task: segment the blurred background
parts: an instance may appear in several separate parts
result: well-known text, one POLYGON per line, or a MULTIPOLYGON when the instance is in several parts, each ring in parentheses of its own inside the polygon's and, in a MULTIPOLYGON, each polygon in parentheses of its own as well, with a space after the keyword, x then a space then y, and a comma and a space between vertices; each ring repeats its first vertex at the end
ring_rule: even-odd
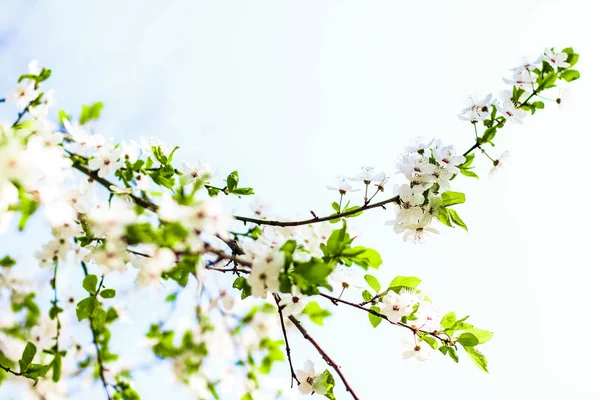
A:
MULTIPOLYGON (((573 47, 581 56, 578 66, 583 78, 571 84, 570 98, 561 108, 550 103, 522 126, 511 124, 498 135, 493 155, 511 150, 510 165, 490 180, 486 172, 492 167, 483 156, 475 161, 481 179, 455 179, 454 188, 467 194, 467 202, 458 209, 470 232, 442 227, 441 234, 422 246, 405 243, 384 224, 391 214, 377 210, 351 223, 362 244, 379 249, 385 262, 377 276, 385 283, 397 275, 415 275, 423 279, 422 290, 443 310, 471 316, 472 323, 495 332, 495 338, 483 347, 489 362, 490 375, 483 374, 464 356, 459 365, 436 353, 425 363, 400 358, 407 332, 383 324, 374 331, 364 314, 322 303, 335 313, 324 329, 310 329, 338 363, 362 399, 430 398, 482 399, 600 399, 597 381, 600 348, 597 344, 598 319, 597 188, 600 143, 597 116, 600 59, 597 42, 600 33, 594 1, 584 0, 429 1, 425 2, 373 1, 113 1, 0 1, 0 97, 10 93, 31 59, 37 58, 54 72, 46 87, 56 88, 58 107, 76 114, 81 105, 103 100, 105 108, 97 130, 119 139, 156 136, 182 147, 178 158, 191 161, 203 156, 221 172, 220 179, 237 168, 243 184, 251 186, 280 215, 308 217, 310 209, 322 215, 338 197, 324 188, 338 174, 354 175, 365 164, 392 173, 397 156, 414 136, 436 137, 465 151, 472 143, 472 127, 456 118, 467 95, 495 93, 507 87, 502 81, 524 56, 535 56, 548 47, 573 47)), ((114 332, 113 346, 136 362, 138 338, 157 314, 144 299, 129 309, 135 324, 123 325, 114 332)), ((185 390, 173 388, 162 366, 135 374, 136 387, 144 399, 191 398, 185 390)), ((44 240, 32 224, 24 234, 0 241, 0 253, 9 248, 14 256, 27 260, 44 240)), ((324 363, 298 334, 291 339, 299 368, 304 354, 324 369, 324 363)), ((103 399, 100 385, 73 396, 78 399, 103 399)), ((0 106, 0 120, 14 120, 12 105, 0 106)), ((248 213, 248 201, 231 201, 235 213, 248 213)), ((287 366, 282 363, 277 374, 288 381, 287 366)), ((148 298, 163 299, 168 291, 148 294, 148 298)), ((339 383, 338 400, 350 399, 339 383)), ((0 398, 19 397, 1 388, 0 398)))

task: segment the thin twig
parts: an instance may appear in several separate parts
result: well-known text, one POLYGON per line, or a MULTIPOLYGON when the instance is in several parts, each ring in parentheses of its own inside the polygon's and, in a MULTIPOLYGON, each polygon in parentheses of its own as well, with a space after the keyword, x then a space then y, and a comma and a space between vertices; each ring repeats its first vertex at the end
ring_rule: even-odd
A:
POLYGON ((296 327, 302 334, 304 338, 310 342, 317 351, 323 358, 328 365, 332 367, 343 382, 345 386, 347 393, 348 391, 355 400, 359 400, 358 396, 351 387, 341 370, 341 369, 331 358, 320 346, 313 337, 309 335, 309 334, 299 321, 293 316, 289 316, 288 318, 296 327))
POLYGON ((393 325, 400 326, 410 330, 414 333, 413 334, 421 333, 432 336, 441 341, 445 343, 449 343, 449 340, 440 336, 438 332, 422 331, 418 327, 409 325, 401 322, 393 322, 386 316, 374 310, 364 307, 359 304, 348 301, 331 296, 324 293, 320 293, 319 295, 330 300, 334 305, 338 305, 340 303, 356 308, 369 313, 375 316, 383 319, 393 325))
MULTIPOLYGON (((93 343, 95 347, 96 351, 97 360, 99 371, 99 376, 103 385, 106 395, 108 400, 112 399, 108 388, 109 384, 108 384, 104 373, 105 369, 103 364, 102 355, 96 331, 93 324, 91 317, 89 321, 90 328, 92 332, 93 343)), ((93 297, 96 297, 100 291, 104 280, 104 276, 102 276, 97 290, 93 297)), ((87 268, 83 262, 81 262, 85 276, 89 275, 88 274, 87 268)))
POLYGON ((273 296, 276 302, 279 315, 284 338, 286 347, 286 351, 290 369, 291 377, 291 388, 293 388, 294 380, 295 380, 299 386, 300 382, 297 377, 294 369, 291 357, 291 350, 289 344, 288 338, 281 306, 280 303, 281 299, 279 295, 273 292, 273 296))

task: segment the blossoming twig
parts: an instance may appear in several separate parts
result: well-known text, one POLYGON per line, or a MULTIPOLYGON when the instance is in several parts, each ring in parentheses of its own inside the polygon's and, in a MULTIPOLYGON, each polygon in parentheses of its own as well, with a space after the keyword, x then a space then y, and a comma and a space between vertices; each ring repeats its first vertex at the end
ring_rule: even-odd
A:
POLYGON ((294 369, 291 357, 291 350, 290 348, 284 321, 283 318, 282 308, 280 304, 281 299, 278 294, 272 294, 276 302, 280 321, 282 329, 286 347, 286 351, 291 373, 291 388, 293 388, 294 380, 299 384, 301 384, 297 377, 294 369))
POLYGON ((350 393, 355 400, 359 400, 358 395, 354 391, 341 371, 340 367, 334 362, 331 358, 319 345, 309 334, 299 321, 295 317, 290 315, 288 318, 296 327, 302 334, 305 339, 308 340, 324 359, 326 363, 334 369, 343 382, 346 388, 346 391, 350 393))

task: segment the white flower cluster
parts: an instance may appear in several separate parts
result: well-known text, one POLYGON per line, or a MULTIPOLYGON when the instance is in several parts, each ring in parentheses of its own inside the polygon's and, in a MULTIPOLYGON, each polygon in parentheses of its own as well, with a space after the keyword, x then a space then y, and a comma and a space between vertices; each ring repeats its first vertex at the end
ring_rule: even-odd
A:
POLYGON ((517 107, 512 98, 513 94, 512 86, 524 90, 521 97, 527 97, 534 92, 535 77, 531 71, 540 67, 543 61, 547 61, 553 68, 567 68, 571 65, 567 62, 568 54, 563 52, 555 53, 552 49, 546 48, 543 54, 538 57, 533 61, 523 60, 521 64, 511 69, 513 75, 509 78, 503 78, 504 82, 511 86, 511 90, 504 90, 499 93, 496 99, 492 99, 492 94, 488 94, 484 99, 478 99, 474 96, 468 97, 466 101, 467 105, 461 112, 458 117, 463 120, 475 123, 481 122, 489 118, 493 104, 503 116, 509 121, 519 124, 523 124, 523 118, 529 114, 525 111, 517 107))
POLYGON ((433 141, 426 143, 420 142, 406 148, 405 154, 401 156, 397 165, 398 173, 402 173, 410 182, 401 186, 395 185, 394 192, 399 198, 395 220, 389 221, 387 225, 393 225, 396 233, 403 233, 403 239, 421 242, 427 233, 438 233, 438 231, 430 226, 434 217, 442 203, 440 194, 450 188, 450 180, 454 174, 459 172, 458 166, 466 161, 464 156, 457 154, 454 146, 445 146, 439 141, 433 141))

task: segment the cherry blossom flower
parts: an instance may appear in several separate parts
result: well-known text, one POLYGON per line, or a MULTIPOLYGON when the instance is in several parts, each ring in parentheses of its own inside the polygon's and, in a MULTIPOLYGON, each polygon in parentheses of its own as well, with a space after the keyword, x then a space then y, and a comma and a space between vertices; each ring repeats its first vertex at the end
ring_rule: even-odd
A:
POLYGON ((281 252, 277 251, 269 255, 256 261, 253 265, 248 281, 251 286, 253 295, 265 299, 268 291, 275 293, 279 291, 279 277, 280 271, 284 264, 285 260, 285 255, 281 252))
POLYGON ((173 267, 176 261, 176 257, 172 250, 165 248, 159 248, 152 257, 145 260, 144 261, 141 266, 136 281, 141 286, 147 286, 159 283, 163 272, 167 271, 173 267))
POLYGON ((182 162, 181 172, 182 172, 185 179, 186 183, 193 183, 199 180, 204 182, 208 182, 212 178, 213 174, 213 170, 207 162, 200 158, 195 164, 188 164, 186 161, 182 162))
POLYGON ((461 155, 457 155, 454 146, 441 146, 441 143, 433 149, 433 155, 436 161, 441 165, 447 169, 450 173, 455 174, 459 173, 457 166, 465 162, 465 157, 461 155))
POLYGON ((381 182, 385 177, 385 173, 382 172, 374 173, 374 168, 369 166, 365 166, 361 168, 361 172, 357 176, 350 178, 351 181, 362 182, 366 185, 373 183, 381 182))
POLYGON ((382 301, 381 313, 387 317, 392 322, 396 323, 401 321, 402 317, 408 316, 413 312, 413 308, 418 302, 418 298, 413 291, 402 288, 399 293, 390 290, 383 298, 382 301))
POLYGON ((494 165, 492 169, 489 172, 489 177, 491 178, 496 174, 499 169, 503 168, 510 157, 510 153, 509 151, 505 151, 494 161, 494 165))
POLYGON ((516 107, 512 101, 506 99, 498 109, 508 120, 514 123, 521 124, 523 123, 523 117, 527 116, 527 112, 523 110, 516 107))
POLYGON ((24 109, 34 100, 38 97, 38 92, 35 87, 35 81, 24 81, 18 85, 14 92, 7 97, 7 101, 16 103, 18 109, 24 109))
POLYGON ((315 368, 314 364, 311 360, 307 360, 304 364, 304 369, 295 371, 297 377, 300 382, 298 387, 299 391, 303 394, 311 394, 314 392, 320 394, 325 394, 327 391, 317 385, 317 382, 320 375, 315 372, 315 368))
POLYGON ((98 176, 103 178, 114 174, 121 166, 118 161, 120 156, 120 152, 116 148, 111 150, 104 150, 100 152, 89 161, 89 168, 93 170, 97 170, 98 176))
POLYGON ((408 348, 401 353, 403 359, 407 359, 413 357, 420 361, 425 361, 429 355, 429 351, 427 347, 420 344, 421 343, 417 344, 406 342, 407 347, 408 348))
POLYGON ((425 219, 415 224, 402 224, 394 226, 394 230, 397 234, 403 233, 403 241, 411 241, 415 243, 419 243, 423 242, 428 233, 440 234, 438 230, 429 226, 428 227, 429 221, 425 219))
POLYGON ((343 195, 347 193, 348 192, 354 192, 360 190, 358 189, 353 189, 353 188, 349 182, 348 184, 348 179, 344 176, 340 176, 336 177, 336 184, 334 185, 327 185, 325 189, 337 191, 341 194, 343 195))
POLYGON ((305 296, 302 295, 297 287, 293 285, 292 290, 290 295, 283 296, 279 306, 282 306, 282 312, 284 316, 297 315, 303 311, 307 301, 305 296))
POLYGON ((570 63, 567 62, 568 54, 563 52, 555 53, 551 48, 546 48, 544 52, 544 59, 550 63, 553 67, 558 68, 566 68, 570 67, 570 63))
MULTIPOLYGON (((484 99, 480 100, 473 96, 469 96, 466 101, 467 107, 462 110, 458 117, 462 120, 469 121, 473 123, 479 122, 484 120, 488 118, 490 114, 491 110, 491 101, 492 95, 488 94, 484 99)), ((429 148, 433 142, 425 148, 429 148)))

